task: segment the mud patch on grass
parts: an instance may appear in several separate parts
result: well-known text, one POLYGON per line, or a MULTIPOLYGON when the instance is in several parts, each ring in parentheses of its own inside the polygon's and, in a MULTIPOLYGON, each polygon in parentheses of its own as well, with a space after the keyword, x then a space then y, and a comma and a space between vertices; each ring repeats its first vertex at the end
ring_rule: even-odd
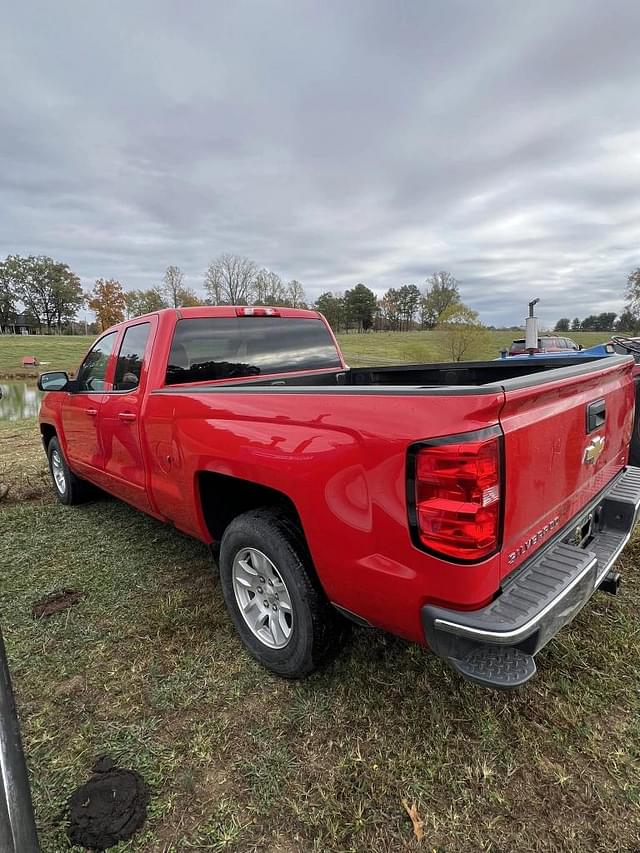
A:
POLYGON ((67 834, 71 843, 93 850, 105 850, 121 841, 129 840, 145 823, 149 796, 148 788, 142 778, 136 771, 118 768, 110 757, 102 756, 93 767, 94 774, 89 781, 75 790, 69 800, 68 814, 69 820, 67 834))
POLYGON ((39 619, 49 617, 58 613, 80 602, 88 594, 83 591, 65 588, 64 589, 51 593, 33 604, 32 613, 34 619, 39 619))

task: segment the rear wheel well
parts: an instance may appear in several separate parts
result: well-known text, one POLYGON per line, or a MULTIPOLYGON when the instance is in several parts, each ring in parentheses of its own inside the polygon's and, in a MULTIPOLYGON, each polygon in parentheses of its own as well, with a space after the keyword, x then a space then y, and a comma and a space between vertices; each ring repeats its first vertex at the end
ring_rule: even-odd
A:
POLYGON ((207 528, 213 540, 219 543, 226 528, 235 517, 247 511, 267 506, 281 510, 284 515, 294 522, 305 540, 299 515, 294 504, 287 495, 275 489, 244 479, 212 472, 200 472, 198 476, 198 486, 202 510, 207 528))
POLYGON ((56 428, 49 424, 44 423, 40 425, 40 430, 45 449, 47 449, 50 442, 52 438, 56 436, 56 428))

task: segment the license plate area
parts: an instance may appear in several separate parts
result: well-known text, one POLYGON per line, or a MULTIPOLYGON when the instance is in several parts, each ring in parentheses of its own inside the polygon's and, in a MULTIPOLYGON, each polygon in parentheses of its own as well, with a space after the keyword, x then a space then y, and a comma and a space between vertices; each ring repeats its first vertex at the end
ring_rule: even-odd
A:
POLYGON ((586 549, 594 538, 601 526, 602 506, 600 505, 581 516, 574 524, 570 533, 565 537, 563 541, 574 546, 582 549, 586 549))

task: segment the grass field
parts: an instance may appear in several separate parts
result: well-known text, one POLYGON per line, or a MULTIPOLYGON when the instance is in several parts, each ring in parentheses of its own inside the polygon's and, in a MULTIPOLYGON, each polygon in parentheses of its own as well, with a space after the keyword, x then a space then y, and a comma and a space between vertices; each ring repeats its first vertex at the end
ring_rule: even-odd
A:
POLYGON ((94 339, 92 336, 44 336, 0 335, 0 379, 35 378, 41 372, 48 370, 75 370, 94 339), (23 356, 35 356, 40 363, 38 368, 22 368, 22 360, 23 356))
POLYGON ((150 813, 143 832, 113 850, 152 853, 185 853, 190 850, 259 853, 442 851, 446 853, 637 852, 640 847, 640 582, 637 572, 640 542, 625 552, 621 567, 625 578, 619 598, 596 595, 574 623, 538 656, 539 677, 515 694, 492 694, 460 681, 443 663, 423 650, 378 632, 358 628, 336 663, 306 681, 290 684, 267 673, 245 653, 227 618, 208 549, 108 498, 71 509, 52 500, 34 422, 0 423, 0 476, 12 489, 0 507, 0 615, 16 689, 43 853, 68 851, 61 814, 71 789, 88 778, 95 757, 105 752, 142 773, 151 789, 150 813), (37 622, 31 616, 32 602, 63 586, 84 590, 87 598, 66 612, 37 622), (401 801, 416 805, 426 835, 419 845, 401 801))
MULTIPOLYGON (((423 332, 380 332, 363 334, 351 333, 338 335, 338 341, 348 363, 352 366, 404 362, 425 362, 452 361, 447 348, 447 333, 440 331, 423 332)), ((486 343, 473 357, 480 359, 492 359, 498 357, 502 348, 509 345, 514 339, 525 334, 509 331, 487 332, 486 343)), ((595 332, 571 334, 571 338, 584 346, 589 346, 607 339, 607 333, 595 332)))
MULTIPOLYGON (((38 373, 44 370, 75 370, 92 341, 93 337, 77 336, 5 336, 0 336, 0 379, 37 377, 38 373), (42 365, 36 368, 22 368, 22 358, 26 355, 34 355, 42 365)), ((349 363, 355 366, 360 364, 432 361, 446 361, 451 359, 447 353, 445 332, 422 332, 350 334, 339 334, 338 339, 349 363)), ((490 359, 498 356, 501 348, 509 344, 518 333, 508 332, 488 332, 487 345, 476 357, 490 359)), ((577 342, 587 346, 601 341, 607 337, 606 333, 588 332, 571 335, 577 342)))

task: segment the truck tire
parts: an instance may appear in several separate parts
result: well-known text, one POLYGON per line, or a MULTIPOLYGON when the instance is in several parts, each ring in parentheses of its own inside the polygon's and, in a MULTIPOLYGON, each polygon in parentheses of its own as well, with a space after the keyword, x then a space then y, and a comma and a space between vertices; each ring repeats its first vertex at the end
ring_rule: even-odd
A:
POLYGON ((300 678, 309 674, 333 656, 341 646, 347 633, 348 623, 330 604, 321 588, 313 569, 302 534, 297 525, 281 511, 269 507, 246 512, 235 518, 226 529, 222 538, 219 563, 221 584, 227 608, 243 642, 252 655, 270 671, 287 678, 300 678))
POLYGON ((72 505, 82 502, 86 495, 86 483, 71 472, 69 468, 57 438, 51 438, 47 447, 47 454, 50 471, 54 487, 54 491, 59 502, 65 505, 72 505))

